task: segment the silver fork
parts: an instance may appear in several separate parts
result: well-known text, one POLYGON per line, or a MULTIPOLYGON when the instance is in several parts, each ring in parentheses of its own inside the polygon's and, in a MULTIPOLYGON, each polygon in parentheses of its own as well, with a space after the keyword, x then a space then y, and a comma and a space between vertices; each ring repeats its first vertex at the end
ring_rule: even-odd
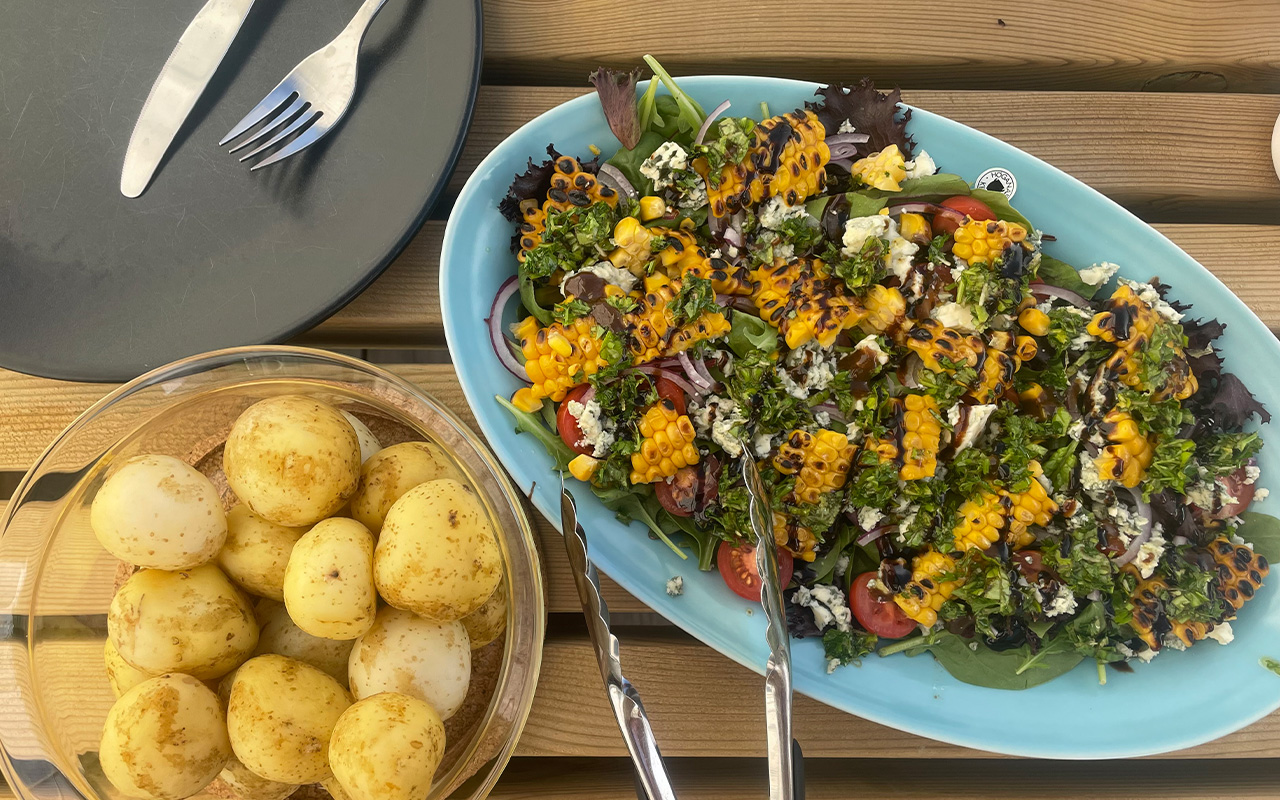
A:
POLYGON ((303 60, 218 143, 222 146, 243 135, 257 124, 269 121, 251 137, 232 148, 230 152, 235 153, 260 142, 257 147, 239 159, 243 163, 296 134, 295 138, 279 150, 253 166, 252 170, 260 169, 299 152, 325 136, 344 116, 355 93, 359 50, 366 31, 387 0, 365 0, 349 24, 335 39, 303 60))

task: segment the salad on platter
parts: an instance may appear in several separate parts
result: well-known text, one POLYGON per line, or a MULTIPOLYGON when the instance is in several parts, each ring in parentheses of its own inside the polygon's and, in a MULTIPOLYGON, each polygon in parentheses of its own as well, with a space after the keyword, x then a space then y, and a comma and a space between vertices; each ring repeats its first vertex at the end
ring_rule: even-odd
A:
POLYGON ((515 178, 499 209, 513 225, 513 274, 496 295, 488 323, 495 355, 525 386, 500 402, 553 459, 618 515, 752 601, 760 597, 740 459, 754 458, 769 494, 792 635, 821 638, 829 671, 868 656, 929 652, 958 680, 994 688, 1026 689, 1094 660, 1099 674, 1208 640, 1230 644, 1233 620, 1260 590, 1280 541, 1280 520, 1247 510, 1263 498, 1256 457, 1264 443, 1254 428, 1271 417, 1214 349, 1226 325, 1197 315, 1154 276, 1160 264, 1126 264, 1127 279, 1106 261, 1079 269, 1049 255, 1055 237, 1081 234, 1022 216, 1001 192, 979 189, 941 168, 909 133, 910 111, 869 83, 823 86, 803 109, 703 109, 649 56, 654 77, 637 99, 639 74, 599 70, 591 77, 618 146, 601 142, 587 154, 549 153, 515 178), (514 297, 523 310, 508 329, 501 318, 514 297))

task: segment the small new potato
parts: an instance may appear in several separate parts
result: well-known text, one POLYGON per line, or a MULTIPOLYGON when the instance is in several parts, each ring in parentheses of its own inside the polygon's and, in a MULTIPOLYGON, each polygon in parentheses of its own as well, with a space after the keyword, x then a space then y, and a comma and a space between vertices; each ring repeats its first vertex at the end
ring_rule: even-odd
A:
POLYGON ((326 673, 299 661, 277 655, 262 655, 245 662, 237 671, 230 687, 227 716, 227 727, 232 748, 237 759, 254 774, 278 783, 301 784, 317 782, 329 777, 328 750, 334 723, 351 702, 347 691, 326 673))
POLYGON ((108 713, 99 749, 100 764, 108 780, 123 794, 148 800, 178 800, 194 795, 215 779, 232 754, 222 707, 215 694, 198 680, 188 675, 168 674, 145 681, 122 695, 108 713))
POLYGON ((105 641, 104 652, 104 658, 108 680, 111 686, 113 693, 117 699, 134 687, 154 676, 132 666, 120 656, 110 638, 105 641))
POLYGON ((257 515, 247 505, 239 504, 227 514, 227 535, 226 542, 217 556, 217 563, 236 584, 250 593, 283 602, 283 586, 286 567, 295 544, 307 532, 307 528, 289 527, 271 522, 257 515))
POLYGON ((485 603, 478 609, 462 619, 461 622, 467 632, 472 650, 479 649, 491 643, 504 633, 506 626, 508 597, 505 581, 499 581, 498 587, 485 603))
POLYGON ((330 746, 330 762, 334 777, 352 800, 419 800, 427 795, 445 749, 445 732, 442 720, 428 703, 414 697, 388 692, 358 701, 344 712, 335 726, 330 746))
POLYGON ((312 635, 330 639, 347 640, 360 636, 372 626, 377 608, 377 597, 373 576, 374 539, 371 533, 357 521, 344 518, 332 518, 320 522, 297 542, 289 559, 284 582, 284 600, 290 616, 298 627, 312 635))
POLYGON ((459 471, 440 447, 430 442, 405 442, 382 450, 366 461, 362 468, 361 484, 351 502, 352 516, 376 534, 380 532, 387 514, 394 503, 410 489, 422 483, 443 478, 461 478, 459 471))
POLYGON ((257 515, 277 524, 295 527, 312 525, 339 510, 356 489, 360 474, 360 446, 356 432, 338 410, 323 402, 299 395, 283 395, 262 400, 246 409, 235 422, 224 446, 223 467, 230 487, 257 515))
POLYGON ((138 571, 127 580, 114 597, 108 611, 108 636, 121 657, 133 667, 153 675, 182 672, 203 680, 216 678, 232 670, 247 658, 257 645, 259 629, 247 597, 238 590, 215 565, 208 564, 189 570, 176 572, 148 569, 138 571))
POLYGON ((90 514, 91 526, 100 543, 116 558, 141 567, 171 570, 189 569, 212 560, 222 547, 227 535, 227 524, 217 490, 208 478, 181 460, 167 455, 141 455, 128 460, 107 478, 93 499, 90 514))
POLYGON ((374 571, 378 591, 389 604, 438 621, 459 620, 480 608, 496 589, 502 577, 501 554, 488 518, 479 500, 471 488, 453 479, 441 479, 418 485, 404 494, 389 510, 375 553, 374 571))
POLYGON ((350 423, 358 438, 362 464, 381 449, 381 444, 367 426, 355 416, 348 411, 340 410, 341 415, 350 423))
POLYGON ((461 706, 468 692, 471 670, 471 648, 466 631, 460 622, 438 623, 392 607, 384 607, 379 612, 374 626, 357 640, 350 657, 349 674, 352 691, 358 700, 384 692, 395 692, 418 698, 429 703, 443 719, 449 719, 461 706))
POLYGON ((300 787, 295 784, 281 783, 265 779, 255 774, 242 764, 233 755, 218 776, 227 787, 241 800, 283 800, 295 792, 300 787))
POLYGON ((285 606, 280 603, 259 603, 260 637, 254 655, 271 654, 283 655, 313 666, 332 676, 343 686, 348 686, 348 660, 355 640, 336 640, 312 636, 297 626, 290 617, 285 606))

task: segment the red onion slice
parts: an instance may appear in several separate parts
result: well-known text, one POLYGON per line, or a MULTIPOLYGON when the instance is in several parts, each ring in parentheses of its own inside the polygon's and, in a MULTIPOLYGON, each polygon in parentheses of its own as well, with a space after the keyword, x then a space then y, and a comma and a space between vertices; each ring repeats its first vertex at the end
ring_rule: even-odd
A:
POLYGON ((712 111, 703 122, 697 133, 694 143, 696 145, 701 145, 713 121, 726 111, 731 105, 730 100, 725 100, 712 111))
POLYGON ((1084 309, 1091 309, 1091 302, 1081 295, 1070 290, 1044 283, 1032 283, 1029 288, 1034 295, 1061 299, 1077 307, 1084 309))
POLYGON ((1151 537, 1153 528, 1153 516, 1151 506, 1141 498, 1141 493, 1130 489, 1129 493, 1135 502, 1135 513, 1146 521, 1140 533, 1132 539, 1125 552, 1116 558, 1113 562, 1118 566, 1123 566, 1133 561, 1136 557, 1142 545, 1146 543, 1151 537))
POLYGON ((880 538, 890 531, 895 529, 897 526, 893 524, 888 524, 875 527, 870 531, 862 535, 856 539, 856 543, 860 545, 866 545, 880 538))
POLYGON ((699 375, 706 381, 709 386, 714 387, 716 381, 709 371, 704 360, 700 359, 692 362, 695 369, 699 375))
POLYGON ((704 389, 698 388, 674 371, 664 369, 651 365, 643 365, 634 369, 642 373, 664 378, 675 384, 685 392, 696 397, 704 397, 708 392, 704 389))
POLYGON ((489 316, 486 320, 492 348, 504 367, 523 382, 530 382, 525 369, 515 357, 501 328, 501 317, 506 304, 519 290, 518 277, 512 276, 502 284, 492 303, 489 316))
POLYGON ((869 142, 869 134, 854 132, 839 133, 829 136, 825 136, 824 141, 829 145, 850 143, 859 144, 869 142))
POLYGON ((681 351, 678 355, 679 361, 686 375, 692 383, 704 390, 708 390, 714 385, 712 381, 706 380, 698 373, 688 355, 685 351, 681 351))
POLYGON ((597 177, 603 183, 616 191, 621 195, 629 199, 634 199, 638 197, 638 193, 621 171, 612 165, 607 163, 600 166, 597 177))

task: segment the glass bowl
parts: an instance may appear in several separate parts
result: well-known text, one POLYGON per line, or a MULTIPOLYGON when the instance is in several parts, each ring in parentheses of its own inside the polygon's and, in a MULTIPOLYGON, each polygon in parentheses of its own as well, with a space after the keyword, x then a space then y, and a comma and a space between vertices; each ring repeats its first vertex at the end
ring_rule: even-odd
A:
POLYGON ((431 440, 447 451, 482 498, 498 536, 510 600, 505 637, 474 654, 472 683, 478 687, 467 708, 449 721, 447 753, 427 800, 487 798, 509 758, 528 716, 540 666, 546 614, 540 567, 532 531, 520 499, 488 448, 453 413, 403 379, 361 361, 326 352, 288 347, 252 347, 223 350, 182 360, 153 371, 117 389, 80 416, 52 444, 23 479, 5 513, 0 538, 0 765, 12 790, 23 800, 63 799, 118 800, 124 797, 105 778, 96 758, 103 722, 114 700, 103 662, 107 609, 125 567, 99 545, 88 523, 91 499, 113 463, 143 453, 164 453, 187 461, 225 488, 220 469, 222 443, 239 413, 254 402, 276 394, 304 394, 324 400, 359 417, 385 445, 408 440, 431 440))

